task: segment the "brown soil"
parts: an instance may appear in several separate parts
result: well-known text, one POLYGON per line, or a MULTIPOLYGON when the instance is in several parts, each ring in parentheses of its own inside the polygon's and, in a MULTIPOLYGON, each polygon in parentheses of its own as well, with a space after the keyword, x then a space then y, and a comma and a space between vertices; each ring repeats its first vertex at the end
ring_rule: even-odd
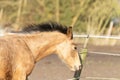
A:
MULTIPOLYGON (((81 78, 80 80, 120 80, 120 57, 116 56, 102 55, 98 54, 88 53, 88 55, 82 71, 81 78)), ((38 62, 32 73, 29 77, 29 80, 65 80, 69 79, 73 77, 74 72, 71 72, 61 60, 55 55, 50 55, 52 56, 49 56, 38 62)), ((108 52, 116 54, 116 53, 120 53, 120 47, 118 46, 94 46, 88 45, 88 50, 90 51, 105 52, 109 53, 108 52)), ((81 45, 79 45, 78 46, 81 50, 81 45)))

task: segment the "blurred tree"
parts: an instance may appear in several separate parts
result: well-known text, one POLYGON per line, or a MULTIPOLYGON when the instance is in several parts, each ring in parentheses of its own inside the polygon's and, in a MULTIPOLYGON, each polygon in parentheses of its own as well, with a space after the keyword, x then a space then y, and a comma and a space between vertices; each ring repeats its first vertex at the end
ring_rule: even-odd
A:
MULTIPOLYGON (((20 26, 27 24, 34 23, 38 23, 48 21, 55 21, 61 23, 61 24, 70 25, 74 26, 74 31, 76 31, 76 33, 81 32, 79 33, 96 34, 105 34, 107 29, 107 26, 109 26, 109 22, 114 18, 120 17, 120 6, 118 0, 53 0, 55 1, 51 0, 0 0, 0 9, 3 10, 3 14, 1 15, 4 15, 2 19, 3 21, 0 23, 7 23, 9 22, 13 24, 16 24, 21 28, 20 26)), ((15 26, 16 28, 16 25, 15 26)))

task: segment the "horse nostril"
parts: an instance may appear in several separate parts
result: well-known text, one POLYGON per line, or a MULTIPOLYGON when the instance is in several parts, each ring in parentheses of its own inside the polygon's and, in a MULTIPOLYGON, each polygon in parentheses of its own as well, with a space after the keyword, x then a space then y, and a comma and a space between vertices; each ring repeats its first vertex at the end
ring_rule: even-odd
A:
POLYGON ((77 70, 81 70, 82 68, 82 66, 80 65, 78 66, 74 66, 74 69, 77 70))
POLYGON ((79 70, 82 69, 82 65, 80 65, 79 68, 79 70))

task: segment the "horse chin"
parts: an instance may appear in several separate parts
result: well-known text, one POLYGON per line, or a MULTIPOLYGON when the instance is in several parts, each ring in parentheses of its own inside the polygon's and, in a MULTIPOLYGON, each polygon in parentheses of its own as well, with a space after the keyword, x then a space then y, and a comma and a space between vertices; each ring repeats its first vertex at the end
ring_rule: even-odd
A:
POLYGON ((81 69, 80 65, 79 67, 73 66, 75 67, 71 67, 70 70, 73 71, 77 71, 81 69))
POLYGON ((73 68, 69 69, 72 71, 77 71, 73 68))
POLYGON ((73 66, 67 65, 67 66, 71 71, 75 71, 80 70, 80 66, 76 67, 78 66, 73 66))
POLYGON ((76 68, 74 67, 70 67, 68 68, 72 71, 76 71, 76 68))

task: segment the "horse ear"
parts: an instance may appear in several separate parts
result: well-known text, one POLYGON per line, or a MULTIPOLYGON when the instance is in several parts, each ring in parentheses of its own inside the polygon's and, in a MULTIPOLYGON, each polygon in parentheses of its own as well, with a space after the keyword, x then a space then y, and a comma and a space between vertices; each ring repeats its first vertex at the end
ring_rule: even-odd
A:
POLYGON ((72 26, 68 27, 67 31, 67 35, 69 39, 73 39, 72 27, 70 27, 72 26))

